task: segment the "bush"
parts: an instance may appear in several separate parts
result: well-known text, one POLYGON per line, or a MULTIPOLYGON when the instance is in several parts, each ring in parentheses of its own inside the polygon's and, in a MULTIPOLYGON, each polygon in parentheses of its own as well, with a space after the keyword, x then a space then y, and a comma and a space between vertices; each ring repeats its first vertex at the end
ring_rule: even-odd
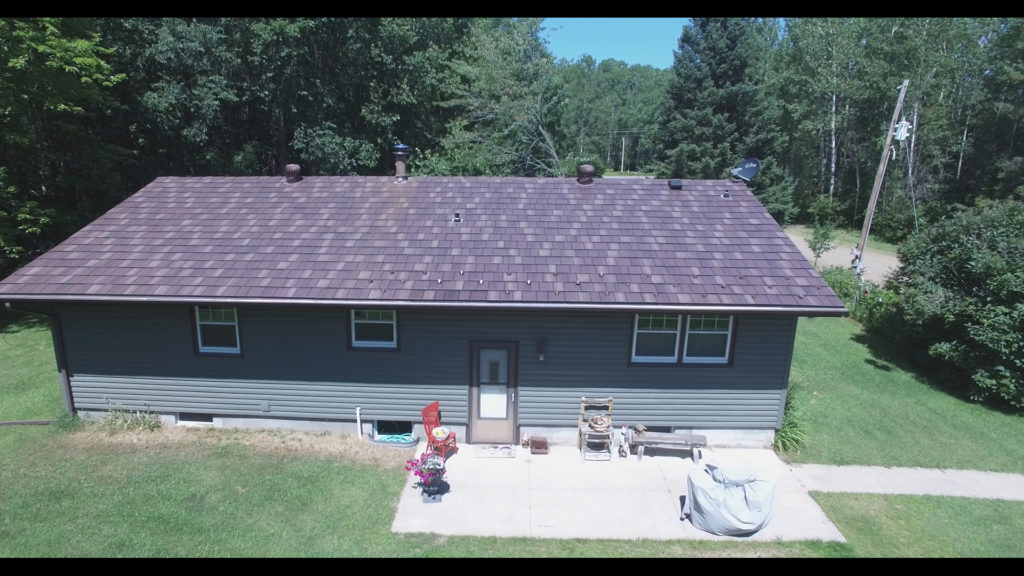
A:
POLYGON ((899 340, 902 331, 897 329, 903 322, 898 313, 900 302, 899 295, 889 290, 885 290, 870 282, 865 282, 854 306, 851 310, 851 316, 863 326, 866 331, 878 334, 887 335, 890 339, 899 340))
POLYGON ((863 281, 850 269, 834 266, 821 271, 822 277, 837 295, 841 298, 855 320, 862 324, 869 331, 878 331, 884 334, 893 328, 892 322, 899 319, 895 316, 900 302, 900 296, 891 290, 884 289, 869 281, 863 281))
POLYGON ((1003 405, 1024 412, 1024 337, 1020 328, 1024 321, 1024 203, 1012 201, 986 203, 950 214, 900 246, 900 258, 903 263, 898 273, 888 284, 900 296, 893 303, 892 317, 900 319, 901 328, 914 348, 928 351, 931 361, 963 389, 970 400, 1003 405))
POLYGON ((138 411, 112 410, 107 413, 102 421, 104 427, 111 432, 142 431, 151 431, 161 428, 162 424, 158 415, 152 412, 138 411))
POLYGON ((856 295, 860 287, 860 280, 851 269, 835 266, 831 266, 821 271, 822 277, 831 288, 840 298, 848 308, 852 307, 856 295))

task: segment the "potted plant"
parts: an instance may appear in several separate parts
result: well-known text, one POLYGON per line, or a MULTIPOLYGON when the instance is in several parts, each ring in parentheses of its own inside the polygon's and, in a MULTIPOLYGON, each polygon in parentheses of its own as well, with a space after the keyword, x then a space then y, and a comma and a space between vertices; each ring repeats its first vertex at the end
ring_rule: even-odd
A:
POLYGON ((413 485, 421 490, 424 502, 439 502, 442 495, 450 489, 444 478, 446 472, 444 460, 440 455, 424 451, 417 459, 408 460, 405 467, 407 471, 412 471, 418 480, 413 485))

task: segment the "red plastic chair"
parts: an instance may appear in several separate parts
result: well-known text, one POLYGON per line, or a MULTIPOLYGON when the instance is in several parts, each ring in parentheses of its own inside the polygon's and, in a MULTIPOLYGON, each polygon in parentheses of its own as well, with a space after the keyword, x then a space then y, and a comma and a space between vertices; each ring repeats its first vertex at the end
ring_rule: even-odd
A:
POLYGON ((457 453, 458 450, 455 433, 451 431, 444 437, 439 439, 434 435, 433 430, 441 426, 440 421, 439 402, 435 401, 422 410, 422 418, 424 430, 428 440, 427 450, 432 453, 439 455, 446 461, 449 454, 457 453))

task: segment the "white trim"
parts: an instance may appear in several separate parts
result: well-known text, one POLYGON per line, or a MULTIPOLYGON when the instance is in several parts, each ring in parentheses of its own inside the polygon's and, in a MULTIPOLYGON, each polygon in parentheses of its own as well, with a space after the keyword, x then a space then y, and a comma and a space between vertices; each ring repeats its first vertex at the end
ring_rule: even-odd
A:
POLYGON ((351 344, 353 348, 383 348, 392 349, 397 348, 397 311, 392 309, 354 309, 350 311, 350 324, 351 344), (376 320, 364 319, 357 321, 361 324, 387 324, 392 326, 392 341, 363 341, 358 339, 356 335, 356 320, 355 315, 357 311, 364 312, 390 312, 392 316, 392 320, 376 320))
MULTIPOLYGON (((687 316, 686 321, 686 333, 684 342, 682 363, 689 363, 723 364, 728 363, 731 350, 731 340, 734 317, 733 315, 713 314, 703 314, 687 316), (728 327, 724 333, 726 336, 726 342, 724 356, 691 356, 687 355, 689 337, 691 333, 690 327, 690 319, 697 316, 702 317, 713 317, 717 319, 724 316, 728 317, 728 327)), ((723 331, 717 330, 695 330, 691 332, 697 334, 723 334, 723 331)))
POLYGON ((637 342, 639 333, 650 333, 665 334, 672 333, 667 330, 654 330, 650 329, 641 331, 639 328, 639 318, 641 314, 638 313, 634 315, 634 326, 632 342, 631 358, 631 362, 642 363, 676 363, 678 359, 680 340, 679 336, 682 319, 681 315, 647 313, 643 316, 649 316, 653 319, 655 316, 668 317, 675 316, 676 320, 676 328, 674 332, 675 340, 673 356, 638 356, 636 353, 637 342))
POLYGON ((237 308, 233 306, 211 305, 197 305, 193 307, 196 325, 196 335, 199 352, 209 353, 240 354, 240 338, 238 324, 238 317, 237 308), (204 346, 203 342, 202 327, 205 325, 229 325, 234 327, 235 343, 235 347, 213 346, 204 346), (212 311, 216 309, 222 310, 227 309, 231 309, 234 317, 234 321, 227 321, 201 320, 199 314, 200 308, 209 309, 212 311))

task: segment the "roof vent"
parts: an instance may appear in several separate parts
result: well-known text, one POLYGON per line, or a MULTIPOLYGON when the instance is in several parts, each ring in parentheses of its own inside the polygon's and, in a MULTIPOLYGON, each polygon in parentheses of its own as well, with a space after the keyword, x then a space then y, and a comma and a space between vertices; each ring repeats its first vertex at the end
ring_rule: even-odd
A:
POLYGON ((683 188, 683 183, 681 179, 673 179, 668 181, 669 188, 675 190, 679 190, 683 188))
POLYGON ((452 221, 453 222, 458 223, 462 222, 461 213, 457 211, 454 213, 454 217, 452 221))
POLYGON ((727 191, 721 194, 721 196, 722 198, 727 199, 731 199, 731 195, 730 192, 727 191))
POLYGON ((406 163, 409 153, 409 146, 399 143, 393 147, 393 152, 395 159, 395 174, 396 182, 403 182, 407 180, 406 169, 406 163))
POLYGON ((595 169, 593 165, 587 164, 582 164, 578 166, 577 179, 577 183, 584 185, 588 185, 593 183, 593 178, 595 174, 595 169))
POLYGON ((285 166, 284 174, 285 173, 286 182, 291 183, 299 182, 302 178, 300 165, 296 164, 289 164, 285 166))

